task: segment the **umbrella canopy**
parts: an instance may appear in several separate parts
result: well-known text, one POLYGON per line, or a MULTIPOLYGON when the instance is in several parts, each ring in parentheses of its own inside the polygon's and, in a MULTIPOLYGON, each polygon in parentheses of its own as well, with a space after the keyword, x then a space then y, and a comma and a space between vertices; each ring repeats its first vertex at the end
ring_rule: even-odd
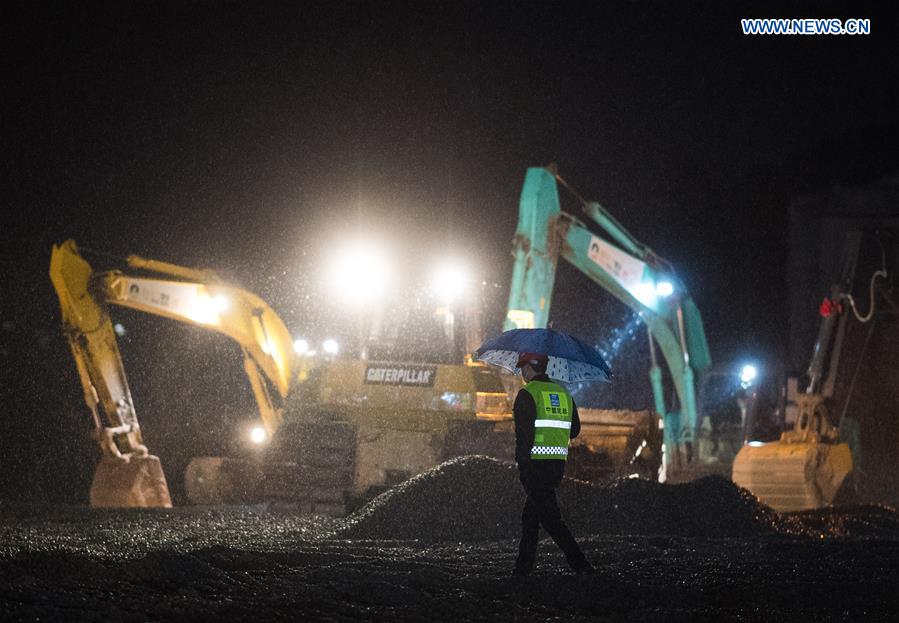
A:
POLYGON ((504 368, 514 373, 518 370, 518 360, 521 353, 540 353, 548 356, 547 375, 552 378, 567 383, 583 381, 611 381, 611 370, 597 350, 574 337, 562 332, 551 329, 513 329, 485 342, 476 352, 478 360, 504 368))

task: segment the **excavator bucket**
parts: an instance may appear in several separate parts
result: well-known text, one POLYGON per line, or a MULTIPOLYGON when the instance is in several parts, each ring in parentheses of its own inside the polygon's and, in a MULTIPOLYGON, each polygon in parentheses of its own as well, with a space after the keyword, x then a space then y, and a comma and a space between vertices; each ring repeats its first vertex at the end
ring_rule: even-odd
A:
POLYGON ((758 446, 746 445, 738 453, 734 461, 732 477, 734 483, 749 490, 763 502, 779 512, 795 511, 822 507, 832 503, 844 481, 852 470, 850 447, 844 443, 835 444, 816 441, 787 441, 783 440, 758 446))
POLYGON ((90 506, 96 508, 171 508, 172 505, 166 480, 158 457, 154 456, 139 457, 127 456, 120 458, 104 456, 96 468, 90 492, 90 506))

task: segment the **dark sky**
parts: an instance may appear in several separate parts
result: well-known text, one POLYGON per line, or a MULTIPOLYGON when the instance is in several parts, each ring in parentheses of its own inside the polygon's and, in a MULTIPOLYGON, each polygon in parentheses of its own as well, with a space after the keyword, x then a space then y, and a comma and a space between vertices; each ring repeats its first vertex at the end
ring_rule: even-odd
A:
POLYGON ((676 264, 723 342, 746 339, 719 300, 728 295, 737 308, 776 287, 786 242, 783 216, 790 197, 839 183, 861 183, 897 168, 896 17, 856 3, 813 10, 798 3, 723 8, 721 3, 486 3, 323 3, 112 3, 105 7, 6 5, 0 18, 4 24, 4 248, 13 298, 53 309, 45 268, 50 243, 67 238, 117 255, 133 252, 182 263, 217 267, 274 302, 292 322, 301 323, 316 314, 304 301, 317 281, 311 278, 330 244, 357 232, 398 242, 410 265, 436 249, 469 256, 487 279, 508 280, 508 254, 524 168, 554 161, 580 192, 603 203, 642 240, 676 264), (740 16, 871 17, 874 34, 864 37, 745 37, 739 30, 740 16))
MULTIPOLYGON (((897 18, 880 3, 628 2, 599 3, 455 2, 397 3, 133 2, 102 5, 5 3, 0 11, 2 58, 2 319, 15 321, 19 333, 58 341, 58 306, 47 276, 50 245, 68 238, 115 255, 135 253, 189 265, 214 267, 270 301, 298 333, 328 323, 319 300, 320 265, 333 244, 362 232, 373 240, 393 241, 401 264, 413 271, 434 254, 467 256, 485 280, 508 284, 518 196, 526 167, 557 162, 561 172, 584 196, 601 201, 640 239, 673 262, 704 312, 714 357, 748 345, 759 351, 777 351, 785 334, 786 209, 791 197, 844 184, 862 184, 899 169, 897 113, 897 18), (859 37, 746 37, 740 32, 740 17, 870 17, 873 34, 859 37)), ((573 271, 560 271, 555 303, 562 324, 596 339, 605 334, 604 318, 588 305, 599 295, 573 271)), ((495 322, 500 321, 505 294, 501 287, 495 322)))

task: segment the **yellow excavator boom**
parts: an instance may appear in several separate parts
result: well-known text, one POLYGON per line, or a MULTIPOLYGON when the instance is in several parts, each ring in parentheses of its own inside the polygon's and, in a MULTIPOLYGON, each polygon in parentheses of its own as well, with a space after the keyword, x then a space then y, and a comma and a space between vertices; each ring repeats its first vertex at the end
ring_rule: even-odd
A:
POLYGON ((244 366, 256 399, 262 421, 270 435, 278 428, 282 420, 281 406, 291 389, 296 371, 296 361, 290 334, 280 317, 259 297, 240 288, 225 284, 212 271, 202 271, 133 256, 126 263, 132 268, 179 278, 174 279, 128 275, 119 271, 96 273, 80 254, 74 241, 69 240, 52 248, 50 276, 60 302, 64 330, 73 354, 103 457, 96 471, 91 491, 91 506, 171 506, 167 485, 158 458, 150 456, 143 441, 107 305, 112 304, 166 317, 226 335, 240 345, 244 356, 244 366))

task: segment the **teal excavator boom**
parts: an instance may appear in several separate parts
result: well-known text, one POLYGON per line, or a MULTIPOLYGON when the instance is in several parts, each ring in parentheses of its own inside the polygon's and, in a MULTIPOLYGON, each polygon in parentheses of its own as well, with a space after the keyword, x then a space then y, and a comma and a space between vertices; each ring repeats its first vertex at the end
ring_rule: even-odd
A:
POLYGON ((692 461, 692 447, 698 426, 696 376, 712 364, 700 313, 684 285, 676 276, 670 264, 638 241, 599 203, 585 201, 571 189, 580 202, 585 214, 602 229, 602 235, 595 233, 576 217, 561 211, 558 184, 567 185, 553 168, 535 167, 527 170, 520 200, 518 225, 513 244, 514 266, 504 330, 547 326, 558 258, 562 257, 598 285, 640 315, 649 332, 651 363, 649 374, 656 412, 663 418, 666 443, 666 469, 673 462, 692 461), (668 411, 665 405, 661 369, 657 362, 656 343, 668 366, 680 404, 680 411, 668 411))

